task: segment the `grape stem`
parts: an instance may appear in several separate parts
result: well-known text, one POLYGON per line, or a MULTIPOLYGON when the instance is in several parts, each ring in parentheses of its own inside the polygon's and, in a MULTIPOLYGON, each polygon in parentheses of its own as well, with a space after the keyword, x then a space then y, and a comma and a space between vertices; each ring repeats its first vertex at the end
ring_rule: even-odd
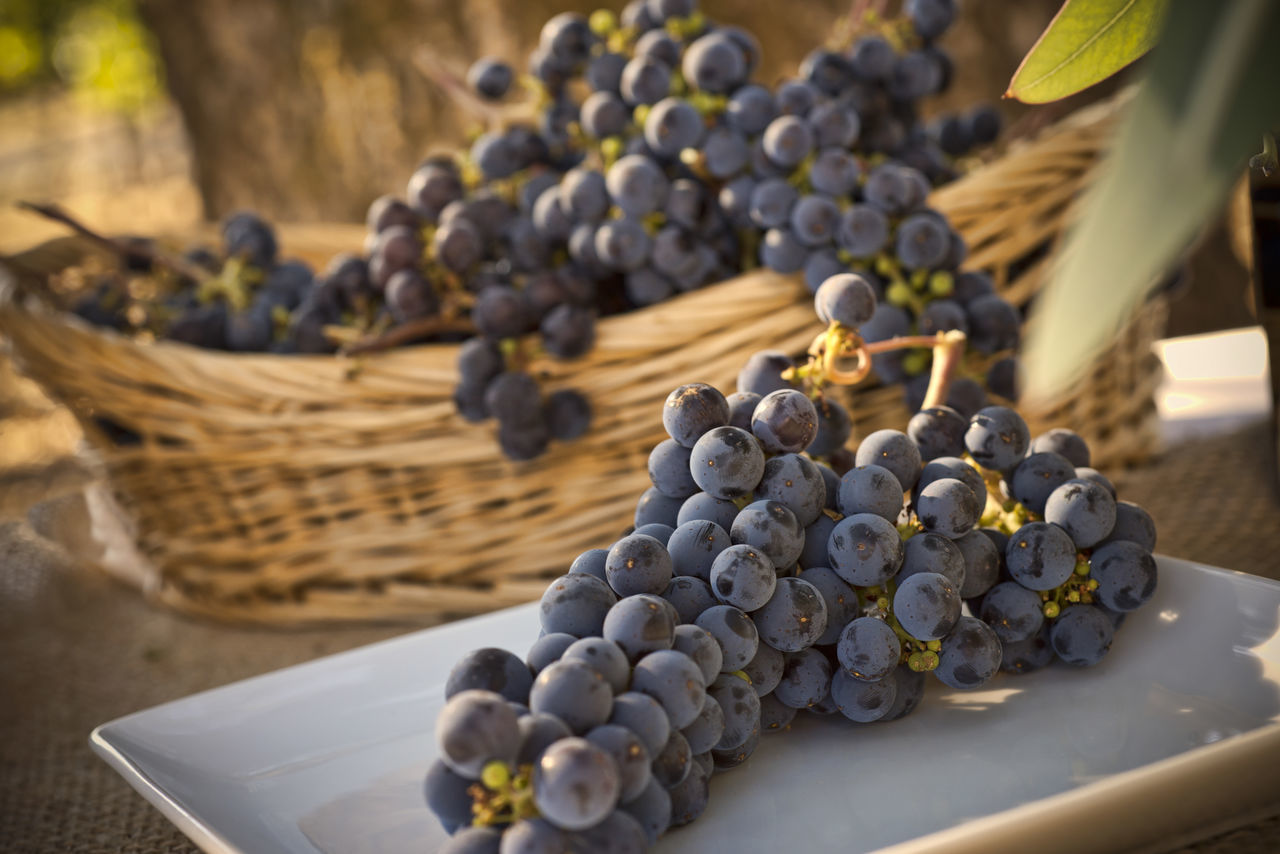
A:
POLYGON ((173 273, 199 281, 208 277, 208 272, 182 259, 169 256, 154 248, 140 245, 128 247, 91 229, 56 204, 42 204, 19 200, 17 207, 66 226, 80 236, 109 251, 125 263, 134 258, 142 258, 151 264, 168 270, 173 273))

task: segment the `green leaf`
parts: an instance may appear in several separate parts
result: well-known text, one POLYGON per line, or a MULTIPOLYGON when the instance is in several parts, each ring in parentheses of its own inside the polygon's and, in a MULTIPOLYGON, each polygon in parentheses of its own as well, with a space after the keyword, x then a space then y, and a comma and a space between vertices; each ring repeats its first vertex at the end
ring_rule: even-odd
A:
POLYGON ((1111 153, 1083 204, 1082 216, 1068 238, 1051 277, 1033 310, 1024 355, 1028 404, 1054 399, 1110 340, 1126 318, 1221 207, 1264 132, 1280 123, 1280 101, 1275 88, 1280 72, 1280 4, 1270 0, 1223 0, 1211 3, 1189 2, 1173 4, 1158 47, 1152 53, 1146 76, 1123 121, 1111 153))
POLYGON ((1065 0, 1064 4, 1016 71, 1005 95, 1027 103, 1046 103, 1070 96, 1111 76, 1140 57, 1153 47, 1168 0, 1065 0))

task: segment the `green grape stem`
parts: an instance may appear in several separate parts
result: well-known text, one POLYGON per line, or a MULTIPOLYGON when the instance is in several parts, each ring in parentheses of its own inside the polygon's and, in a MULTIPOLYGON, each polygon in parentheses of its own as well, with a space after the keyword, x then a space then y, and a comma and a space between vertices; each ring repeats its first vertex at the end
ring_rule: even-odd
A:
POLYGON ((509 824, 520 819, 540 817, 533 797, 532 776, 532 765, 517 766, 512 774, 509 768, 507 775, 494 775, 498 784, 491 788, 480 782, 474 784, 467 789, 472 798, 473 826, 488 826, 509 824))

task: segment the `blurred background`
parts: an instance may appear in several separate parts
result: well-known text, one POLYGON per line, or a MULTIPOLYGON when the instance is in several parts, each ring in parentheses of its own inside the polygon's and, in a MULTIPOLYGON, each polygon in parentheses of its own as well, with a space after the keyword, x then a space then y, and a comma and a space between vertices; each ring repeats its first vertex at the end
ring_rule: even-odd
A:
MULTIPOLYGON (((66 231, 14 207, 18 200, 57 202, 86 223, 107 234, 188 235, 236 210, 250 208, 281 224, 359 223, 373 198, 401 188, 427 152, 464 143, 475 124, 421 68, 433 62, 461 73, 473 58, 491 54, 521 67, 543 23, 553 12, 596 8, 583 0, 467 0, 0 0, 0 256, 19 252, 66 231)), ((147 606, 137 592, 73 572, 75 562, 36 533, 68 545, 89 540, 85 511, 74 499, 44 502, 72 472, 58 467, 80 439, 74 419, 16 374, 0 350, 0 636, 8 669, 0 695, 28 699, 0 712, 0 731, 24 735, 0 739, 0 767, 40 766, 49 786, 38 791, 48 819, 0 802, 0 838, 21 841, 33 826, 62 834, 56 850, 191 850, 185 840, 85 750, 83 739, 91 724, 193 691, 397 633, 386 627, 284 634, 195 623, 147 606), (110 842, 99 849, 82 843, 96 834, 110 842), (4 824, 21 813, 27 825, 4 824)), ((1188 268, 1167 327, 1171 341, 1160 347, 1168 382, 1159 402, 1172 440, 1211 436, 1207 444, 1180 446, 1145 471, 1110 473, 1126 496, 1151 507, 1162 526, 1175 499, 1221 486, 1222 472, 1253 473, 1274 442, 1264 423, 1270 407, 1266 339, 1257 328, 1254 223, 1280 233, 1280 201, 1252 204, 1244 181, 1225 214, 1188 253, 1188 268)), ((995 102, 1006 118, 1005 144, 1125 85, 1127 74, 1065 102, 1034 108, 999 100, 1020 60, 1062 4, 1060 0, 993 3, 970 0, 944 44, 955 61, 956 82, 927 108, 937 113, 995 102)), ((758 78, 770 81, 794 71, 804 54, 826 39, 850 4, 841 0, 788 0, 783 4, 705 0, 701 7, 712 18, 740 23, 760 36, 765 61, 758 78)), ((1277 566, 1236 566, 1221 545, 1242 530, 1280 533, 1273 473, 1232 482, 1247 519, 1216 519, 1202 537, 1183 536, 1181 556, 1260 573, 1277 566)), ((1275 236, 1257 250, 1263 269, 1277 269, 1275 236)), ((1231 836, 1196 851, 1249 849, 1231 836)), ((1280 838, 1280 823, 1259 831, 1267 841, 1280 838)))

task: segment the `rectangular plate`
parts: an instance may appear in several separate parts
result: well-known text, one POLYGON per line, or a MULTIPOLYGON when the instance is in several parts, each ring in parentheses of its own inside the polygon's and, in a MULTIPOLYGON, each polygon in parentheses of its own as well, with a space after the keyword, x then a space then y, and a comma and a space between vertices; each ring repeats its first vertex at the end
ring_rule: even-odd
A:
MULTIPOLYGON (((1161 556, 1159 588, 1153 600, 1126 620, 1109 655, 1094 669, 1057 665, 1029 675, 1001 675, 980 692, 958 692, 932 680, 919 710, 899 722, 858 726, 839 719, 803 715, 788 733, 768 736, 745 766, 713 778, 709 809, 700 820, 663 838, 656 852, 774 852, 791 848, 841 852, 1094 851, 1169 847, 1280 809, 1280 583, 1161 556)), ((538 633, 536 606, 520 607, 416 633, 209 691, 101 725, 90 737, 94 749, 197 844, 209 852, 350 854, 435 851, 445 835, 422 801, 421 780, 436 753, 432 733, 450 667, 463 652, 487 645, 524 653, 538 633)))

